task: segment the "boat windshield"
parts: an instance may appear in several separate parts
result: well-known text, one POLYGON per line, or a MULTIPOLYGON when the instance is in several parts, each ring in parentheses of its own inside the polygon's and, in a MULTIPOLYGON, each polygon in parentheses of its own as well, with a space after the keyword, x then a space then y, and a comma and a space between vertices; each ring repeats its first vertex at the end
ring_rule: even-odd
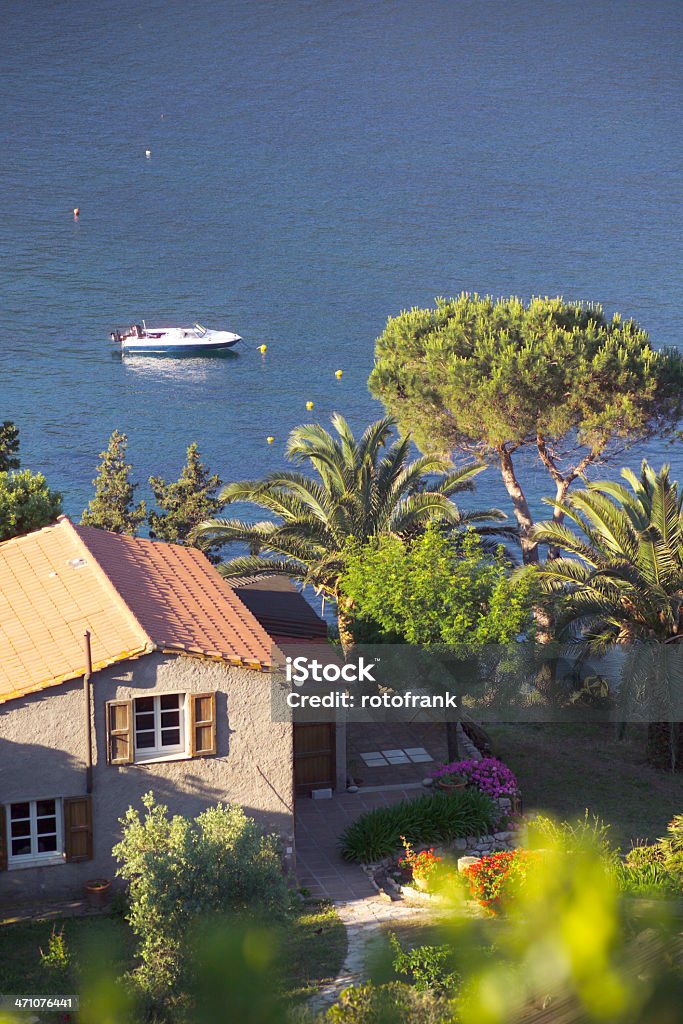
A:
POLYGON ((194 327, 199 337, 203 336, 207 333, 207 329, 199 323, 195 323, 194 327))

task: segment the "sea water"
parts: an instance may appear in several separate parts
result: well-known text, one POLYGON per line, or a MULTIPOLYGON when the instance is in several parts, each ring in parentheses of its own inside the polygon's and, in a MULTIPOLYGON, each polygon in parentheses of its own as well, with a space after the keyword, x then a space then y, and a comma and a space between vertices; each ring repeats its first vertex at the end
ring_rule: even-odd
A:
MULTIPOLYGON (((140 497, 150 474, 177 477, 189 442, 197 441, 205 461, 228 482, 281 468, 287 435, 297 424, 339 411, 359 430, 384 410, 366 391, 375 340, 390 313, 463 290, 595 300, 644 324, 656 345, 680 345, 681 155, 681 7, 679 1, 577 0, 563 4, 534 0, 382 0, 369 4, 345 0, 73 2, 6 0, 2 10, 0 233, 3 261, 0 313, 0 418, 17 421, 25 466, 43 471, 76 518, 89 499, 98 456, 114 427, 126 432, 140 497), (144 319, 169 323, 198 321, 243 335, 238 355, 217 359, 119 358, 108 331, 144 319)), ((464 504, 509 506, 498 475, 490 468, 464 504)), ((627 456, 633 466, 646 454, 654 463, 682 461, 679 451, 655 442, 627 456)), ((540 468, 528 476, 535 508, 551 484, 540 468)))

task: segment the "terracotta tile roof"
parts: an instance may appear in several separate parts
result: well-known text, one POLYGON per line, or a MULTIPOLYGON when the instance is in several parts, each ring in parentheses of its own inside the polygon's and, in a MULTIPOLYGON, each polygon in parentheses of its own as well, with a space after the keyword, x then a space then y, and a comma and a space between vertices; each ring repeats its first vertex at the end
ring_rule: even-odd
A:
POLYGON ((0 702, 80 676, 85 670, 84 631, 90 630, 93 670, 158 649, 204 655, 257 668, 270 666, 272 638, 199 551, 74 525, 64 516, 54 526, 0 544, 0 702))
POLYGON ((74 530, 94 557, 156 647, 202 654, 257 667, 270 666, 272 641, 270 636, 201 552, 195 549, 152 541, 147 539, 112 534, 91 527, 75 526, 74 530))

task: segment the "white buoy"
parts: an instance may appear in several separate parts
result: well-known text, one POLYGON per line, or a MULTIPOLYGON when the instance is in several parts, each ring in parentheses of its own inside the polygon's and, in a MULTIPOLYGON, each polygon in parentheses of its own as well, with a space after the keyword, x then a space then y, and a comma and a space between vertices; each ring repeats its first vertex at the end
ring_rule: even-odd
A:
POLYGON ((150 159, 151 157, 151 151, 150 149, 146 149, 145 151, 145 155, 147 159, 150 159))

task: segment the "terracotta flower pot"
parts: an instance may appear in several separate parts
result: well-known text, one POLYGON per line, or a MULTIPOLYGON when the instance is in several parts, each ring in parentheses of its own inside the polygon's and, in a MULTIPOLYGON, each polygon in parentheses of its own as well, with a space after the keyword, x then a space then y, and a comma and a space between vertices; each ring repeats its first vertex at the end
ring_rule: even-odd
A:
POLYGON ((93 907, 102 907, 106 905, 108 901, 111 888, 111 881, 103 878, 89 880, 85 883, 84 888, 89 905, 93 907))
POLYGON ((437 787, 443 791, 448 792, 454 792, 465 788, 466 782, 462 780, 458 781, 450 780, 446 778, 437 779, 437 787))

